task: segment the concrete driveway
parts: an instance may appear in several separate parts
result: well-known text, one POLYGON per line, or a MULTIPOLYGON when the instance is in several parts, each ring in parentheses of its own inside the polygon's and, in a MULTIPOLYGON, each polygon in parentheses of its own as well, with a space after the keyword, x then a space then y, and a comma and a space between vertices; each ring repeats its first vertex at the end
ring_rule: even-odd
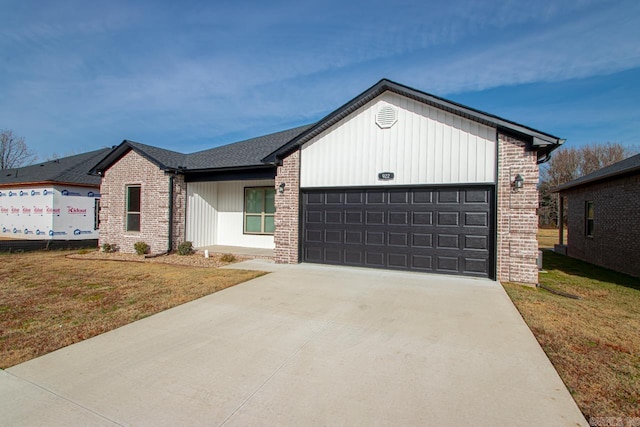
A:
POLYGON ((587 424, 557 374, 498 282, 429 275, 307 265, 279 266, 256 260, 246 263, 244 267, 269 268, 275 272, 0 372, 0 425, 201 425, 214 426, 277 425, 377 425, 574 426, 587 424))

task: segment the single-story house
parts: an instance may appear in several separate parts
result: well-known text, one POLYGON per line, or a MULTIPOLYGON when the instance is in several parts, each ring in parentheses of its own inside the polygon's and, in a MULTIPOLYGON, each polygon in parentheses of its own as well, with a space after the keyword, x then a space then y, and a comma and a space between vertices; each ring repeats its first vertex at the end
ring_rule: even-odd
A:
POLYGON ((569 256, 640 278, 640 201, 640 153, 592 173, 556 187, 553 191, 560 193, 560 217, 564 216, 565 199, 568 211, 568 229, 566 246, 563 240, 563 223, 560 229, 560 244, 555 248, 569 256))
POLYGON ((308 262, 462 275, 537 284, 537 220, 539 163, 546 161, 552 151, 564 141, 555 136, 383 79, 316 123, 191 154, 184 154, 125 140, 92 169, 102 177, 101 243, 117 244, 122 251, 132 252, 135 241, 146 241, 154 253, 172 250, 182 241, 192 241, 195 246, 228 245, 274 249, 276 263, 308 262))
POLYGON ((100 177, 87 175, 87 171, 98 161, 110 152, 109 148, 98 150, 39 163, 24 167, 0 170, 0 236, 24 240, 94 240, 98 238, 98 215, 100 177))

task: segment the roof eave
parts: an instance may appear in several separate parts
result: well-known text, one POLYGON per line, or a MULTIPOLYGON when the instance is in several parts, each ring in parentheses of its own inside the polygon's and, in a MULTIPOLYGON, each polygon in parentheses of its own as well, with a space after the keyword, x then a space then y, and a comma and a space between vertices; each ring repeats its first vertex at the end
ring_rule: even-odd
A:
POLYGON ((272 164, 268 164, 263 163, 259 164, 247 165, 230 167, 214 168, 187 169, 179 169, 175 170, 170 168, 169 171, 175 172, 182 173, 186 175, 191 174, 212 172, 216 172, 239 171, 244 170, 263 169, 272 168, 276 165, 272 164))
POLYGON ((45 181, 18 182, 14 183, 1 183, 0 188, 18 187, 27 186, 31 187, 36 186, 52 186, 56 185, 58 186, 62 185, 67 186, 84 187, 91 188, 100 187, 100 183, 96 184, 81 183, 61 181, 43 180, 45 181))
POLYGON ((636 166, 620 171, 616 171, 598 176, 593 178, 580 181, 580 178, 577 179, 558 186, 551 189, 550 192, 554 193, 558 193, 564 191, 596 183, 601 181, 605 181, 613 179, 619 178, 630 175, 640 172, 640 166, 636 166))

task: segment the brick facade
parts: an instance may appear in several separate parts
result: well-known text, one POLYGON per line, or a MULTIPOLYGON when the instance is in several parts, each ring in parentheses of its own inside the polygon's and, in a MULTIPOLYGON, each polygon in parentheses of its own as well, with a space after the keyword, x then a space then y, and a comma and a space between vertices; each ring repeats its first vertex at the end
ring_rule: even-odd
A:
MULTIPOLYGON (((150 245, 150 253, 162 253, 168 249, 169 209, 169 189, 170 177, 156 165, 133 151, 131 150, 104 172, 100 191, 101 196, 100 231, 99 244, 116 244, 120 252, 135 253, 134 244, 139 241, 143 241, 150 245), (141 185, 141 232, 125 232, 126 185, 141 185)), ((173 249, 184 240, 185 230, 186 198, 186 185, 182 176, 174 176, 173 225, 173 249)))
POLYGON ((498 144, 497 218, 497 280, 533 284, 538 283, 538 270, 537 265, 538 247, 536 238, 538 223, 537 211, 538 205, 538 194, 537 187, 539 176, 536 151, 528 150, 526 142, 499 133, 498 144), (518 173, 524 178, 524 187, 516 191, 513 187, 513 180, 518 173))
POLYGON ((298 150, 283 159, 282 165, 277 168, 276 179, 276 190, 281 183, 285 183, 284 194, 277 193, 275 202, 276 208, 275 224, 276 228, 274 235, 275 245, 275 259, 276 263, 283 263, 287 264, 299 262, 299 228, 300 182, 300 151, 298 150))
POLYGON ((567 255, 604 267, 634 276, 640 277, 640 217, 640 173, 634 175, 595 183, 571 189, 561 192, 561 196, 568 200, 568 228, 567 255), (594 201, 594 222, 593 237, 587 237, 585 231, 585 205, 587 201, 594 201))

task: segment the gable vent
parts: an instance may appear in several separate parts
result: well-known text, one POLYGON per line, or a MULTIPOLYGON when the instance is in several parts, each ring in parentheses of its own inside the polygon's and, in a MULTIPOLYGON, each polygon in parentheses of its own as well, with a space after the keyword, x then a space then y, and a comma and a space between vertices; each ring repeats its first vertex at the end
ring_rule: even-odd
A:
POLYGON ((380 109, 376 115, 376 120, 375 118, 376 123, 380 128, 384 129, 391 128, 397 121, 397 110, 391 106, 385 105, 380 109))

